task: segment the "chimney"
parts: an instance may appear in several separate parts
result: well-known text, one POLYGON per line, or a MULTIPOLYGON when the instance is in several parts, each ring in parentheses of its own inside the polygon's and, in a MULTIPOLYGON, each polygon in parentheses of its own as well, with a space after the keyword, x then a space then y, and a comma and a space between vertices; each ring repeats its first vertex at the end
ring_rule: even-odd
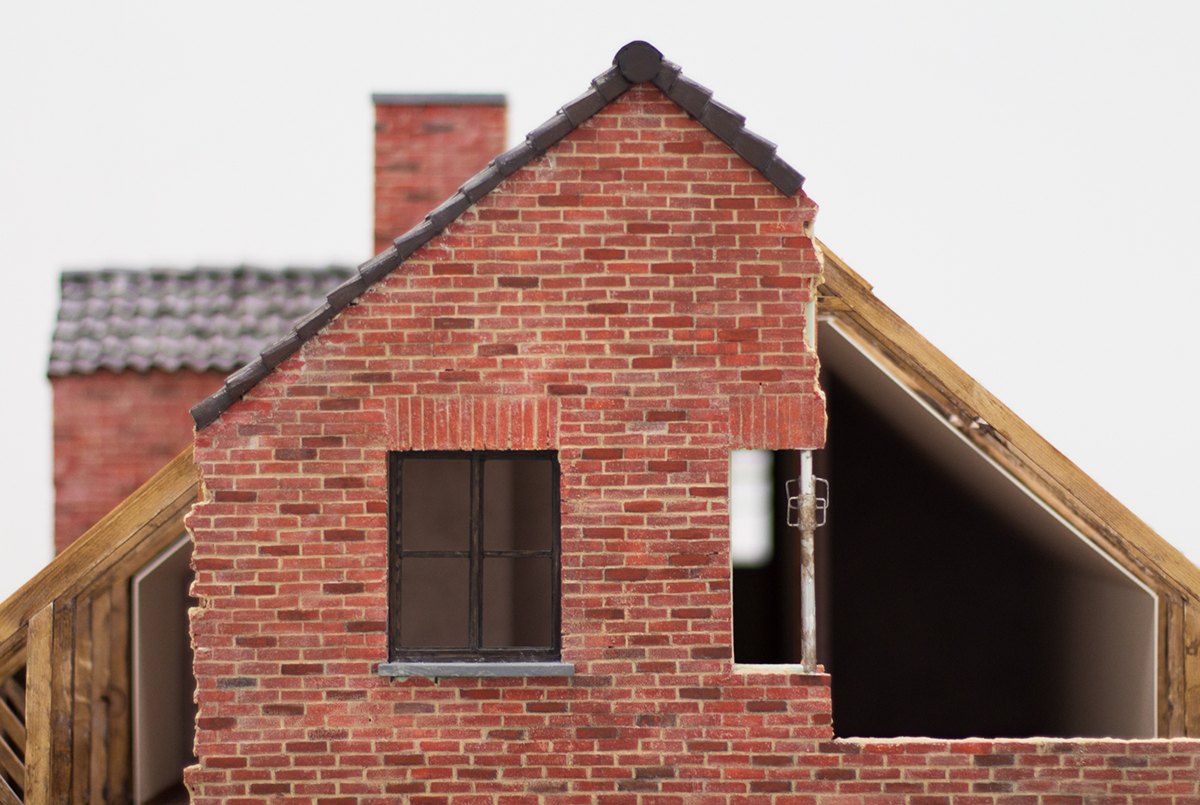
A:
POLYGON ((503 152, 505 146, 506 100, 504 95, 442 94, 377 94, 373 96, 376 112, 375 141, 375 189, 374 254, 388 249, 393 240, 420 222, 426 214, 452 195, 464 182, 486 167, 491 159, 503 152))

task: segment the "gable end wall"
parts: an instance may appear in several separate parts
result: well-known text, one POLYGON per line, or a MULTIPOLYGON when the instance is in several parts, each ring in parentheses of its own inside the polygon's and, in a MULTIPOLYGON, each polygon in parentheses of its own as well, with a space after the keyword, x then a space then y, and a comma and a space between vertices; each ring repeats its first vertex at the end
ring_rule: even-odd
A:
MULTIPOLYGON (((816 793, 857 803, 871 796, 948 803, 950 793, 974 793, 991 802, 1040 779, 1039 792, 1067 792, 1074 783, 1104 794, 1132 784, 1135 770, 1194 771, 1188 744, 832 741, 829 677, 732 665, 727 475, 729 448, 816 448, 824 442, 824 400, 816 384, 816 360, 802 336, 822 267, 810 235, 815 206, 802 195, 789 199, 655 89, 645 84, 627 93, 509 179, 348 308, 196 438, 195 455, 206 493, 189 518, 200 607, 191 614, 198 690, 198 764, 186 773, 194 802, 458 802, 657 803, 812 802, 816 793), (390 680, 373 673, 387 658, 386 454, 388 450, 558 449, 562 471, 562 658, 577 668, 572 678, 390 680)), ((1195 778, 1179 779, 1179 791, 1195 794, 1195 778)))

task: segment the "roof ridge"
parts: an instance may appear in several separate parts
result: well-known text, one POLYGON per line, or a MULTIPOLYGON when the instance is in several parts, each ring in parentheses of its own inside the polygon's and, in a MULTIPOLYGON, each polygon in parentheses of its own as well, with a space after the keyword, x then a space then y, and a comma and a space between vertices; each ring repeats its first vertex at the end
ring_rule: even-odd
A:
POLYGON ((197 431, 204 429, 357 298, 499 185, 506 178, 535 159, 635 85, 649 81, 763 175, 784 194, 790 197, 800 191, 805 178, 776 154, 777 145, 745 128, 745 117, 712 99, 713 91, 684 76, 679 66, 664 59, 662 53, 644 41, 633 41, 618 50, 611 67, 592 80, 589 90, 560 108, 556 114, 531 131, 522 143, 494 158, 485 169, 462 185, 456 193, 428 214, 423 221, 393 241, 393 246, 359 266, 358 273, 329 293, 326 303, 298 322, 288 334, 262 352, 261 356, 229 376, 221 390, 190 409, 197 431))

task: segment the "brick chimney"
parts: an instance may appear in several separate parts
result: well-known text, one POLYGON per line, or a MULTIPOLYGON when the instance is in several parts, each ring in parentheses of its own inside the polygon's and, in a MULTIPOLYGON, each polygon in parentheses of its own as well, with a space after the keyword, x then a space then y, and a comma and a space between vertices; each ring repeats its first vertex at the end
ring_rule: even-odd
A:
POLYGON ((377 94, 373 96, 376 112, 374 253, 382 252, 398 237, 420 222, 427 213, 449 197, 468 179, 480 171, 505 148, 506 98, 502 95, 446 94, 377 94))

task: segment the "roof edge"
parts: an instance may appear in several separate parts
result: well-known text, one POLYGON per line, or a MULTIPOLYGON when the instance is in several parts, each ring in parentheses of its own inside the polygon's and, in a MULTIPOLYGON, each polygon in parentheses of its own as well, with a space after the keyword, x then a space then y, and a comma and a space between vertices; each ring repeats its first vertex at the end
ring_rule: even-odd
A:
MULTIPOLYGON (((505 179, 542 154, 638 83, 652 82, 667 97, 737 153, 786 196, 791 197, 801 191, 805 178, 776 154, 776 144, 745 128, 745 117, 712 99, 713 91, 684 76, 679 66, 664 59, 662 53, 644 41, 633 41, 618 50, 610 67, 592 80, 589 90, 560 108, 556 114, 531 131, 522 143, 496 157, 485 169, 462 185, 454 195, 430 212, 420 224, 396 239, 389 249, 360 266, 356 275, 330 293, 326 304, 298 323, 288 335, 263 352, 262 356, 226 379, 225 387, 191 409, 197 432, 203 430, 354 300, 438 234, 505 179)), ((455 97, 442 95, 397 95, 392 98, 455 97)))

